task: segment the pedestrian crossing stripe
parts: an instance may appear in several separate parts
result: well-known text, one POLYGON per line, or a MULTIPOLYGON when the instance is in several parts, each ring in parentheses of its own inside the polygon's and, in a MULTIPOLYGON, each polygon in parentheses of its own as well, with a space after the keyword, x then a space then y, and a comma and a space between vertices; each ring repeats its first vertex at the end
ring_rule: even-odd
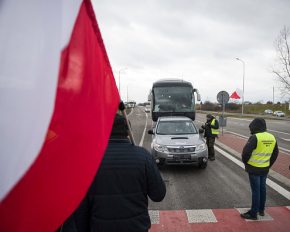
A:
MULTIPOLYGON (((186 212, 187 219, 188 223, 216 223, 218 222, 212 210, 210 209, 202 209, 200 210, 185 210, 186 212)), ((159 210, 149 210, 149 214, 151 222, 151 224, 159 224, 160 219, 159 218, 159 210)), ((265 216, 259 216, 258 214, 258 220, 243 219, 246 221, 252 222, 257 221, 272 221, 274 220, 265 210, 265 216)), ((236 208, 236 209, 240 214, 246 212, 250 209, 246 208, 236 208)), ((290 205, 286 207, 290 210, 290 205)))

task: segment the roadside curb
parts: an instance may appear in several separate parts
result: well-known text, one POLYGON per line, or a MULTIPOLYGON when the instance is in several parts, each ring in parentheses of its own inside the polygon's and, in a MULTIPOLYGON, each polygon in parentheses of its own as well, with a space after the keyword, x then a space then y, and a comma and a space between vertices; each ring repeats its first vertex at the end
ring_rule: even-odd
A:
MULTIPOLYGON (((269 175, 270 176, 276 180, 284 184, 288 187, 290 187, 290 179, 275 171, 271 169, 270 168, 268 176, 269 175)), ((215 142, 218 147, 227 151, 232 155, 241 160, 241 153, 240 153, 224 144, 216 140, 215 142)))

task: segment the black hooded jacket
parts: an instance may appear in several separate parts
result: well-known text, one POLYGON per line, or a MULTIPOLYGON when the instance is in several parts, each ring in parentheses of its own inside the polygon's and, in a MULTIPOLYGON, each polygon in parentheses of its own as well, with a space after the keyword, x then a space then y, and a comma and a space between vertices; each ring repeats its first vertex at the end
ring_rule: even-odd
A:
POLYGON ((131 145, 129 140, 125 137, 121 136, 111 136, 106 150, 100 166, 93 182, 88 191, 86 196, 77 209, 74 214, 76 230, 78 232, 101 231, 115 232, 113 231, 123 232, 148 231, 151 225, 148 210, 148 195, 152 201, 158 202, 162 201, 166 193, 166 189, 165 184, 160 174, 156 163, 152 155, 144 148, 137 146, 131 145))
POLYGON ((215 138, 219 136, 216 134, 212 134, 212 128, 215 129, 219 129, 219 124, 218 120, 214 117, 212 115, 211 119, 206 121, 207 125, 207 126, 202 125, 202 128, 205 130, 204 137, 208 137, 215 138), (214 119, 215 119, 215 123, 216 124, 212 125, 211 124, 213 120, 214 119))
POLYGON ((276 160, 278 156, 279 151, 278 146, 276 141, 276 143, 272 154, 270 160, 270 166, 268 167, 256 167, 251 165, 247 163, 249 160, 252 154, 253 150, 255 150, 257 146, 257 138, 255 134, 265 132, 267 131, 266 123, 264 119, 262 118, 256 118, 249 124, 249 128, 251 132, 252 136, 251 136, 246 144, 243 149, 242 156, 242 160, 245 165, 245 171, 252 174, 264 174, 268 173, 270 168, 274 163, 276 160))

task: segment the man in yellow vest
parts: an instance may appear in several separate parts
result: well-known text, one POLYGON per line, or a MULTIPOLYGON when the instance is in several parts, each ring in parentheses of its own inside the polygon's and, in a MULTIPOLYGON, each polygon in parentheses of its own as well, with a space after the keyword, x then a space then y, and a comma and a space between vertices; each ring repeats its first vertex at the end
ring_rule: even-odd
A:
POLYGON ((251 208, 248 212, 241 214, 241 218, 256 220, 258 212, 260 216, 264 216, 265 205, 266 199, 266 181, 269 170, 276 160, 278 156, 279 151, 277 143, 275 137, 271 134, 267 132, 266 121, 262 118, 256 118, 248 125, 252 135, 246 144, 243 149, 242 156, 243 163, 245 164, 245 170, 249 175, 249 179, 251 187, 252 195, 252 203, 251 208))
POLYGON ((218 137, 219 130, 219 125, 218 120, 215 119, 211 114, 207 114, 206 117, 206 121, 204 125, 202 127, 204 130, 204 137, 206 138, 206 142, 208 147, 208 157, 211 161, 215 160, 215 152, 214 148, 215 138, 218 137))

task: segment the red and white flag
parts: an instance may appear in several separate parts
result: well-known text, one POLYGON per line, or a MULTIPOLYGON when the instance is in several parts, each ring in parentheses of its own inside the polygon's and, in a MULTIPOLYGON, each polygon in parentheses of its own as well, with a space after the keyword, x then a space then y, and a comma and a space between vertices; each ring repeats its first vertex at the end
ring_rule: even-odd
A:
POLYGON ((120 101, 115 81, 90 0, 56 0, 46 1, 32 0, 28 1, 14 0, 2 0, 0 10, 0 129, 0 231, 6 232, 13 231, 55 231, 76 208, 85 195, 96 173, 107 145, 114 117, 120 101))
POLYGON ((237 88, 235 92, 230 96, 230 98, 237 99, 239 99, 243 97, 243 91, 238 88, 237 88))

